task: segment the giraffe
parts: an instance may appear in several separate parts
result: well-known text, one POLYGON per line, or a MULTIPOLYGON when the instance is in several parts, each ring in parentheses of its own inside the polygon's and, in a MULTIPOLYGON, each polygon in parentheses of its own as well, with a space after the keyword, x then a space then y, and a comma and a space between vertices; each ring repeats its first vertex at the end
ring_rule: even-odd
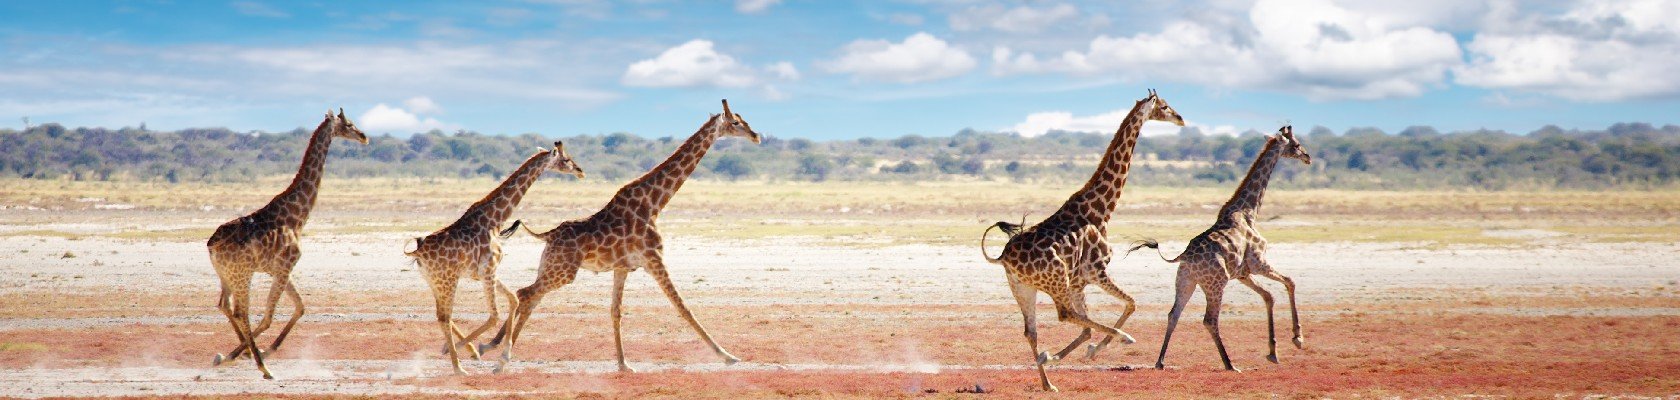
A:
POLYGON ((613 273, 611 316, 619 372, 635 372, 625 363, 621 331, 622 297, 628 274, 639 268, 645 268, 681 316, 727 365, 740 360, 719 346, 685 305, 669 277, 663 255, 663 241, 655 223, 662 209, 676 193, 716 140, 726 136, 743 137, 756 144, 762 139, 739 114, 732 113, 725 99, 722 114, 714 114, 665 161, 619 190, 603 209, 586 218, 564 222, 546 233, 527 232, 546 242, 535 283, 518 290, 519 305, 514 318, 509 318, 490 342, 480 345, 480 351, 492 349, 506 339, 509 347, 517 343, 525 323, 544 295, 573 281, 580 269, 613 273))
POLYGON ((298 172, 289 186, 259 210, 220 225, 207 242, 210 258, 220 283, 217 307, 230 322, 240 344, 225 355, 217 353, 212 365, 218 365, 236 358, 249 349, 257 367, 265 379, 274 379, 263 360, 263 351, 256 346, 255 338, 270 326, 281 294, 288 296, 294 305, 293 314, 270 346, 270 352, 278 348, 305 311, 301 298, 290 279, 290 273, 301 256, 299 235, 314 205, 330 143, 335 136, 366 144, 369 140, 343 113, 342 107, 336 117, 329 109, 323 121, 311 135, 298 172), (257 271, 273 276, 264 318, 256 328, 252 329, 249 322, 249 296, 251 280, 257 271))
POLYGON ((1129 166, 1142 125, 1148 120, 1163 121, 1183 126, 1183 118, 1152 90, 1146 98, 1139 100, 1122 122, 1091 179, 1068 199, 1052 216, 1032 227, 1002 222, 992 225, 1003 229, 1011 237, 998 258, 985 256, 990 263, 1003 264, 1011 290, 1023 315, 1026 338, 1034 354, 1042 388, 1047 391, 1059 390, 1046 377, 1045 364, 1062 358, 1090 338, 1093 330, 1101 331, 1106 337, 1087 348, 1087 357, 1091 358, 1118 335, 1124 343, 1135 343, 1134 338, 1119 330, 1135 309, 1135 301, 1112 282, 1106 271, 1113 252, 1107 238, 1106 225, 1115 207, 1127 178, 1129 166), (1059 320, 1083 327, 1081 334, 1062 350, 1053 355, 1038 350, 1035 304, 1039 290, 1048 294, 1056 305, 1059 320), (1083 288, 1093 283, 1126 304, 1123 314, 1112 328, 1090 320, 1087 315, 1083 288))
MULTIPOLYGON (((453 372, 458 375, 466 374, 459 364, 458 348, 464 345, 476 360, 481 353, 470 345, 471 341, 497 323, 499 319, 495 292, 500 291, 508 301, 510 310, 518 308, 519 302, 512 293, 496 276, 496 269, 502 257, 500 239, 510 236, 522 222, 518 221, 498 235, 497 230, 510 216, 532 184, 546 171, 571 174, 582 180, 585 174, 565 151, 562 142, 556 141, 553 148, 540 150, 529 158, 488 195, 470 206, 456 222, 424 237, 415 239, 416 249, 404 253, 414 259, 432 290, 436 304, 436 317, 445 339, 443 350, 449 355, 453 372), (469 335, 462 335, 452 319, 455 288, 463 273, 470 273, 471 278, 483 282, 489 313, 488 319, 469 335)), ((504 368, 510 354, 505 351, 495 370, 504 368)))
MULTIPOLYGON (((1176 295, 1155 368, 1163 369, 1167 348, 1182 311, 1197 287, 1202 289, 1207 303, 1203 322, 1211 335, 1225 369, 1240 372, 1231 362, 1222 341, 1218 320, 1224 289, 1231 280, 1238 280, 1259 294, 1266 306, 1269 337, 1268 361, 1278 363, 1273 312, 1273 296, 1251 279, 1254 274, 1281 282, 1289 295, 1295 347, 1305 348, 1295 302, 1295 286, 1292 279, 1277 272, 1264 258, 1266 242, 1253 225, 1265 190, 1279 157, 1295 158, 1310 166, 1311 159, 1305 148, 1292 133, 1292 127, 1285 125, 1278 134, 1270 137, 1231 199, 1222 207, 1213 226, 1192 239, 1178 257, 1164 261, 1179 264, 1176 280, 1176 295)), ((1160 251, 1157 241, 1145 239, 1133 246, 1127 253, 1147 246, 1160 251)))

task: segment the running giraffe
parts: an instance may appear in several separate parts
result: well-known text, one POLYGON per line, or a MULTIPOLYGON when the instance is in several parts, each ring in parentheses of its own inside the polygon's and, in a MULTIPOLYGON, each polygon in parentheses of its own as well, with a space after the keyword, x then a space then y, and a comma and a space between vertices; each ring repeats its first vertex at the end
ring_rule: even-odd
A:
POLYGON ((1042 388, 1047 391, 1059 391, 1046 377, 1045 364, 1062 358, 1090 338, 1093 330, 1101 331, 1106 337, 1087 349, 1087 357, 1091 358, 1118 335, 1124 343, 1135 343, 1133 337, 1119 330, 1136 308, 1133 299, 1116 286, 1105 271, 1113 252, 1107 240, 1106 226, 1125 185, 1133 152, 1143 124, 1148 120, 1161 121, 1183 126, 1183 118, 1152 90, 1146 98, 1139 100, 1122 122, 1092 178, 1051 216, 1030 229, 1002 221, 992 226, 1004 228, 1010 237, 999 258, 987 257, 988 262, 1003 264, 1012 291, 1023 315, 1026 337, 1034 354, 1042 388), (1056 305, 1059 320, 1084 327, 1080 335, 1055 355, 1038 351, 1035 304, 1040 290, 1049 295, 1056 305), (1123 314, 1112 328, 1090 320, 1087 315, 1084 288, 1093 283, 1126 304, 1123 314))
MULTIPOLYGON (((1276 272, 1265 258, 1266 242, 1253 225, 1263 195, 1278 159, 1282 157, 1297 159, 1310 166, 1311 160, 1305 148, 1293 135, 1291 127, 1285 125, 1278 134, 1269 138, 1246 176, 1232 197, 1221 209, 1213 226, 1190 241, 1181 255, 1173 259, 1162 259, 1180 264, 1176 279, 1176 295, 1155 368, 1164 370, 1164 359, 1173 331, 1186 304, 1197 287, 1202 288, 1207 303, 1203 322, 1209 331, 1225 368, 1231 371, 1241 371, 1232 365, 1221 338, 1218 319, 1224 290, 1230 280, 1238 280, 1259 294, 1267 307, 1269 352, 1266 358, 1273 363, 1278 363, 1273 312, 1273 296, 1251 279, 1254 274, 1281 282, 1289 294, 1295 347, 1304 348, 1295 301, 1295 286, 1292 279, 1276 272)), ((1158 242, 1146 239, 1133 246, 1128 252, 1147 247, 1159 250, 1158 242)))
POLYGON ((618 367, 621 372, 635 372, 624 361, 621 321, 623 289, 629 273, 642 267, 651 275, 680 315, 727 365, 740 361, 716 343, 685 305, 670 279, 663 256, 663 241, 656 224, 660 213, 717 139, 730 136, 747 138, 755 144, 760 142, 760 137, 739 114, 732 113, 725 99, 722 114, 715 114, 665 161, 644 175, 621 188, 603 209, 587 218, 565 222, 545 233, 530 233, 546 242, 536 282, 518 291, 519 307, 490 342, 480 345, 480 351, 492 349, 506 339, 510 348, 515 345, 529 316, 544 295, 573 281, 580 269, 613 273, 611 314, 618 367))
MULTIPOLYGON (((437 320, 445 338, 444 351, 448 353, 455 374, 465 374, 459 363, 458 348, 464 345, 476 360, 481 352, 471 345, 472 340, 495 325, 499 318, 496 303, 496 291, 500 291, 508 301, 510 310, 518 308, 519 302, 508 288, 496 278, 496 269, 502 257, 500 239, 510 236, 521 223, 517 221, 498 236, 496 231, 511 215, 531 185, 546 171, 571 174, 582 180, 585 174, 565 151, 562 142, 556 141, 553 148, 541 150, 529 158, 488 195, 469 207, 459 219, 450 225, 422 238, 416 238, 416 249, 404 253, 415 259, 434 294, 437 320), (454 294, 458 281, 465 272, 473 279, 483 282, 487 298, 489 318, 469 335, 462 335, 452 320, 454 294)), ((505 351, 495 371, 500 371, 509 359, 510 353, 505 351)))
POLYGON ((237 358, 249 349, 257 367, 265 379, 273 379, 263 360, 263 351, 255 344, 255 338, 269 327, 281 294, 287 295, 295 305, 292 315, 270 346, 269 352, 277 349, 303 314, 304 308, 301 298, 290 279, 290 273, 301 256, 299 236, 315 203, 329 146, 334 137, 350 139, 366 145, 368 139, 343 113, 342 107, 336 116, 329 110, 322 122, 310 137, 300 168, 290 185, 260 210, 220 225, 207 242, 209 254, 220 283, 217 307, 228 318, 240 343, 225 355, 217 354, 212 364, 217 365, 237 358), (267 301, 267 312, 259 325, 253 330, 248 323, 250 283, 255 272, 267 273, 273 277, 267 301))

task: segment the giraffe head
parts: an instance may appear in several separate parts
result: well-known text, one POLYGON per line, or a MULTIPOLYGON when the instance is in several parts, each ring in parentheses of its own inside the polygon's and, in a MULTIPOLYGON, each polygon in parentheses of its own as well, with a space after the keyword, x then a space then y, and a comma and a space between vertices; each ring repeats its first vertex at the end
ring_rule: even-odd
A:
POLYGON ((746 138, 757 144, 761 142, 761 138, 760 134, 753 130, 747 122, 738 114, 732 113, 726 99, 722 101, 723 107, 723 113, 715 117, 713 124, 713 129, 718 131, 722 137, 726 137, 733 136, 746 138))
POLYGON ((1160 98, 1154 89, 1150 89, 1148 97, 1143 101, 1150 101, 1154 103, 1154 109, 1148 117, 1149 120, 1161 121, 1165 122, 1172 123, 1178 126, 1184 126, 1185 123, 1182 117, 1170 106, 1165 101, 1160 98))
POLYGON ((331 132, 334 137, 344 138, 356 141, 364 145, 368 143, 368 139, 365 134, 361 131, 345 116, 341 107, 336 117, 329 108, 326 117, 328 123, 332 124, 331 132))
POLYGON ((1276 139, 1280 141, 1281 148, 1280 155, 1284 157, 1297 159, 1308 165, 1311 165, 1311 157, 1307 152, 1305 146, 1293 135, 1291 126, 1286 125, 1280 128, 1279 134, 1276 139))
POLYGON ((581 180, 585 177, 585 173, 565 151, 562 142, 557 140, 554 144, 552 151, 552 156, 549 160, 546 169, 552 171, 563 174, 570 174, 581 180))

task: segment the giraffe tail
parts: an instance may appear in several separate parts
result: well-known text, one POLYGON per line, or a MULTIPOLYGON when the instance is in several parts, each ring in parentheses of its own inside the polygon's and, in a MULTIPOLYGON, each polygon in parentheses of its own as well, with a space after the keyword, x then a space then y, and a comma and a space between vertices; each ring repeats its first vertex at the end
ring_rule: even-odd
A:
POLYGON ((502 239, 508 239, 516 233, 518 229, 524 225, 522 220, 515 220, 512 225, 505 229, 499 232, 498 236, 502 239))
POLYGON ((1147 238, 1134 242, 1134 245, 1127 250, 1127 254, 1131 253, 1145 247, 1151 248, 1157 250, 1157 254, 1166 262, 1171 263, 1177 263, 1183 254, 1178 257, 1175 257, 1171 259, 1166 258, 1160 250, 1159 244, 1156 240, 1147 238))
POLYGON ((414 240, 415 244, 415 248, 412 250, 405 250, 404 254, 410 257, 414 257, 417 255, 422 243, 420 238, 415 238, 414 240))
MULTIPOLYGON (((543 233, 539 233, 534 231, 529 228, 529 225, 519 224, 519 221, 516 221, 516 225, 523 227, 526 232, 532 236, 544 241, 547 241, 547 236, 543 233)), ((510 230, 514 229, 511 226, 509 229, 510 230)))
POLYGON ((981 243, 982 256, 990 263, 997 264, 1001 264, 1001 256, 994 258, 988 255, 985 250, 987 237, 990 231, 994 229, 999 229, 1009 237, 1012 238, 1021 232, 1022 228, 1022 224, 1016 224, 1003 221, 999 221, 986 229, 983 233, 981 243))

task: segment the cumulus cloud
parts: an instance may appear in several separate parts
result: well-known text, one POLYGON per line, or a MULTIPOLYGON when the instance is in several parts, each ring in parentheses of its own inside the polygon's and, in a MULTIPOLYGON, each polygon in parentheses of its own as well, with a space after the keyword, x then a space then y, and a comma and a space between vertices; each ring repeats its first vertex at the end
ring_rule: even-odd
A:
POLYGON ((791 62, 781 62, 775 63, 767 67, 766 70, 778 79, 789 80, 796 80, 800 78, 800 73, 791 62))
POLYGON ((991 4, 971 7, 949 15, 948 21, 952 29, 959 31, 970 31, 986 29, 1015 33, 1032 33, 1078 18, 1080 12, 1073 6, 1065 3, 1061 3, 1041 8, 1037 8, 1027 5, 1008 8, 995 4, 991 4))
POLYGON ((780 3, 782 0, 737 0, 735 3, 735 11, 745 14, 759 14, 763 13, 773 6, 780 3))
MULTIPOLYGON (((1093 133, 1114 133, 1124 119, 1130 112, 1130 107, 1087 116, 1078 116, 1066 111, 1049 111, 1032 113, 1026 116, 1023 121, 1002 130, 1015 132, 1026 137, 1036 137, 1052 131, 1059 131, 1093 133)), ((1175 125, 1158 122, 1146 122, 1142 129, 1141 136, 1152 136, 1173 135, 1179 133, 1182 128, 1175 125)), ((1187 121, 1185 128, 1195 128, 1206 134, 1234 135, 1239 132, 1237 127, 1226 125, 1212 126, 1202 125, 1187 121)))
POLYGON ((623 83, 630 86, 655 87, 698 87, 703 86, 726 87, 745 87, 754 85, 757 81, 754 71, 730 56, 717 52, 714 48, 714 43, 708 40, 696 39, 664 51, 655 58, 638 61, 629 66, 622 79, 623 83))
POLYGON ((840 57, 823 65, 830 72, 852 74, 855 78, 896 83, 915 83, 950 78, 968 72, 976 66, 976 60, 965 51, 925 32, 919 32, 898 43, 882 40, 858 40, 850 43, 842 48, 840 57))
POLYGON ((1507 19, 1491 23, 1489 30, 1477 33, 1466 46, 1471 61, 1455 71, 1455 81, 1464 85, 1540 93, 1579 101, 1610 101, 1680 95, 1680 24, 1680 3, 1660 0, 1582 2, 1556 16, 1522 16, 1509 9, 1499 14, 1507 19))
POLYGON ((423 118, 411 111, 389 106, 383 103, 379 103, 354 120, 358 127, 369 133, 396 133, 401 134, 423 132, 435 129, 445 130, 452 129, 453 125, 443 123, 432 117, 423 118))
POLYGON ((1027 73, 1115 74, 1132 79, 1157 79, 1221 87, 1247 87, 1299 93, 1315 99, 1375 99, 1418 96, 1431 87, 1443 86, 1447 71, 1461 63, 1462 56, 1457 42, 1447 33, 1420 26, 1395 25, 1391 21, 1348 10, 1326 0, 1307 0, 1311 3, 1260 0, 1249 9, 1246 21, 1226 21, 1216 17, 1168 22, 1161 31, 1118 37, 1103 35, 1093 39, 1083 51, 1069 51, 1047 59, 1006 47, 993 49, 993 73, 1001 75, 1027 73))

